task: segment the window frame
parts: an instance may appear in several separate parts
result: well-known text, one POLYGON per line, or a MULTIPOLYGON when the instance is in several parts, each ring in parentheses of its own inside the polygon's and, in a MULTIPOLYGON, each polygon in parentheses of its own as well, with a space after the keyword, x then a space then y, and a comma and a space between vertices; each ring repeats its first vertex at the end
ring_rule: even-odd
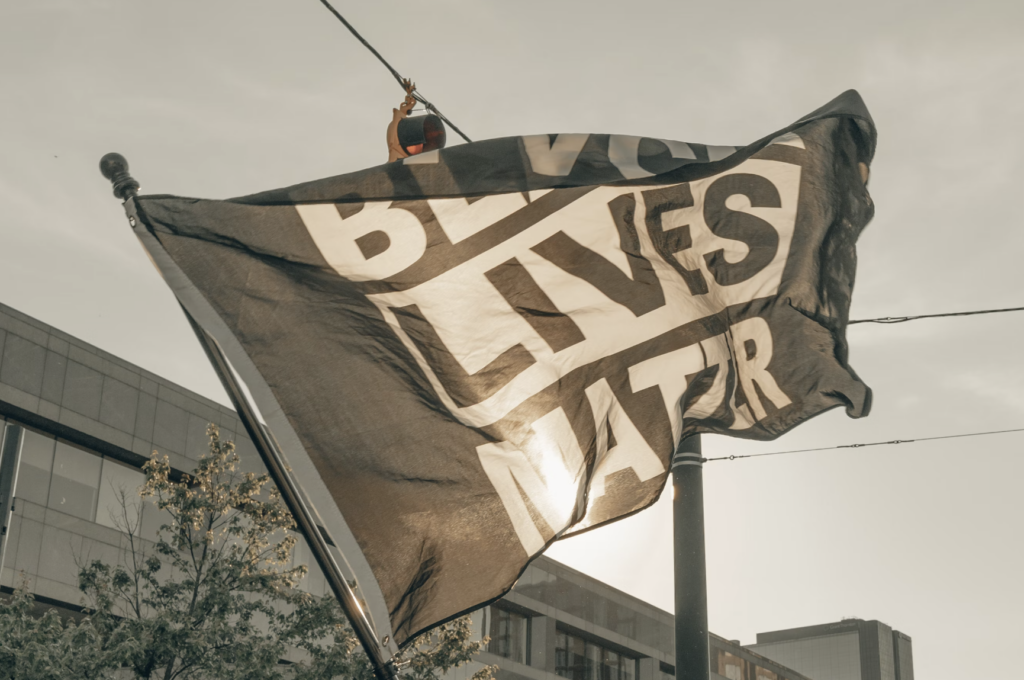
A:
POLYGON ((531 659, 532 634, 531 615, 516 608, 492 604, 488 609, 487 634, 490 639, 487 646, 487 652, 499 657, 529 666, 531 659), (519 643, 515 644, 515 635, 511 626, 512 620, 519 620, 522 626, 520 634, 522 639, 519 643), (500 637, 495 631, 501 617, 505 617, 507 629, 506 634, 500 637), (500 645, 507 645, 508 654, 502 653, 500 645), (522 655, 521 659, 517 658, 514 647, 518 648, 522 655))
MULTIPOLYGON (((53 462, 51 470, 47 507, 52 510, 94 523, 96 519, 99 494, 102 473, 103 455, 72 443, 58 437, 56 441, 53 462), (54 486, 58 481, 57 467, 58 463, 58 456, 64 451, 72 451, 85 456, 89 456, 97 459, 96 469, 92 497, 89 501, 88 517, 84 517, 76 512, 71 512, 71 507, 62 508, 63 503, 54 506, 54 486)), ((83 484, 73 476, 67 475, 59 475, 60 481, 65 482, 77 483, 87 486, 87 484, 83 484)), ((72 457, 68 460, 74 462, 76 458, 72 457)), ((80 457, 80 461, 88 460, 80 457)))
POLYGON ((620 647, 592 637, 580 634, 573 629, 556 624, 555 665, 555 674, 570 680, 637 680, 639 659, 632 650, 623 651, 620 647), (614 677, 605 678, 603 670, 614 668, 603 662, 612 654, 616 660, 614 677), (577 657, 583 660, 582 671, 580 664, 572 663, 577 657), (582 654, 574 653, 582 642, 582 654), (565 646, 559 644, 562 639, 567 640, 565 646), (624 668, 628 668, 628 672, 624 672, 624 668))

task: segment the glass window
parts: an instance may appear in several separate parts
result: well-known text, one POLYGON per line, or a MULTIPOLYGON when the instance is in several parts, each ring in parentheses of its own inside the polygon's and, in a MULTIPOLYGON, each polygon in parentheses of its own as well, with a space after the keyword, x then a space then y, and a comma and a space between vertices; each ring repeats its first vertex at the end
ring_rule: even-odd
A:
POLYGON ((102 457, 74 447, 64 442, 58 441, 56 445, 51 483, 48 502, 48 507, 90 521, 94 520, 102 457))
POLYGON ((556 633, 556 674, 574 680, 634 680, 636 672, 636 659, 619 653, 603 646, 568 633, 559 629, 556 633))
POLYGON ((637 676, 637 671, 638 659, 622 655, 619 656, 619 676, 620 680, 634 680, 637 676))
POLYGON ((718 650, 718 667, 717 672, 730 680, 743 680, 744 674, 744 661, 740 658, 730 653, 723 650, 718 650))
POLYGON ((572 680, 592 680, 587 664, 586 651, 586 642, 581 638, 558 630, 556 637, 556 674, 572 680))
POLYGON ((892 631, 888 626, 878 625, 877 628, 880 670, 881 680, 896 680, 895 660, 893 652, 892 637, 892 631))
POLYGON ((14 497, 42 505, 46 505, 50 484, 50 480, 56 440, 23 427, 21 459, 14 497))
POLYGON ((588 591, 578 584, 570 582, 532 564, 515 585, 515 591, 616 632, 628 638, 645 641, 665 651, 674 652, 674 632, 672 628, 630 608, 588 591))
POLYGON ((564 677, 568 677, 565 671, 569 667, 568 650, 568 635, 560 630, 556 630, 556 674, 564 677))
POLYGON ((123 531, 131 530, 140 536, 140 522, 142 518, 143 500, 139 495, 138 489, 145 481, 145 474, 141 470, 105 457, 102 461, 102 469, 98 494, 96 518, 97 523, 123 531))
MULTIPOLYGON (((312 569, 312 565, 315 561, 304 537, 300 534, 296 534, 297 539, 292 552, 292 560, 290 568, 306 565, 308 571, 312 569)), ((299 581, 297 588, 308 592, 309 574, 307 570, 307 575, 299 581)))
POLYGON ((588 662, 596 669, 597 680, 618 680, 619 659, 619 655, 615 652, 603 648, 596 645, 588 645, 588 662))
MULTIPOLYGON (((167 510, 162 510, 157 506, 158 501, 156 496, 150 496, 142 500, 143 509, 142 520, 142 530, 141 535, 144 539, 155 542, 159 540, 159 531, 161 526, 172 524, 172 518, 171 513, 167 510)), ((170 537, 166 537, 168 541, 170 537)))
MULTIPOLYGON (((306 566, 307 572, 305 576, 298 581, 297 589, 319 596, 325 594, 326 578, 319 566, 308 543, 302 533, 289 533, 297 539, 292 551, 292 556, 290 564, 279 565, 283 569, 288 569, 300 566, 306 566)), ((231 539, 241 547, 241 542, 237 539, 231 539)))
POLYGON ((600 651, 600 662, 598 673, 598 680, 633 680, 635 673, 636 660, 632 658, 604 648, 598 648, 600 651))
POLYGON ((319 596, 325 594, 326 585, 326 578, 320 568, 318 563, 313 557, 310 550, 310 561, 308 565, 308 572, 304 589, 314 595, 319 596))
POLYGON ((528 663, 528 642, 529 618, 521 614, 496 607, 490 607, 490 625, 488 651, 496 655, 521 663, 528 663))

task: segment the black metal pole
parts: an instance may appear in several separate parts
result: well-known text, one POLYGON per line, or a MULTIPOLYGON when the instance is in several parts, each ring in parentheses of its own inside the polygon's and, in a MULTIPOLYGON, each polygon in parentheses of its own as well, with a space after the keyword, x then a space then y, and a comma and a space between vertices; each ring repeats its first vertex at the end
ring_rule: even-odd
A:
MULTIPOLYGON (((214 339, 199 326, 186 309, 181 307, 227 393, 238 415, 300 530, 348 619, 372 666, 378 680, 397 680, 397 670, 394 663, 387 656, 353 590, 330 553, 329 548, 272 438, 260 423, 240 386, 235 380, 226 358, 214 339)), ((128 173, 127 160, 119 154, 111 153, 105 155, 100 163, 101 172, 114 185, 114 194, 125 202, 130 222, 134 227, 134 206, 127 202, 136 195, 140 185, 128 173)))
POLYGON ((709 680, 710 674, 703 493, 702 471, 703 461, 700 435, 692 435, 681 442, 672 462, 673 487, 674 563, 675 597, 675 676, 677 680, 709 680))

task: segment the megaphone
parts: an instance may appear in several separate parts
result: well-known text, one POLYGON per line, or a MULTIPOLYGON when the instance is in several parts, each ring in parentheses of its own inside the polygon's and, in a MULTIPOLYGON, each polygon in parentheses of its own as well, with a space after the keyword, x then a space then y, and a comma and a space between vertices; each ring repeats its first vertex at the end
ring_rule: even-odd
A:
POLYGON ((433 114, 428 114, 421 116, 407 117, 399 121, 397 128, 398 141, 403 151, 410 156, 443 148, 446 143, 446 131, 443 123, 439 117, 433 114))

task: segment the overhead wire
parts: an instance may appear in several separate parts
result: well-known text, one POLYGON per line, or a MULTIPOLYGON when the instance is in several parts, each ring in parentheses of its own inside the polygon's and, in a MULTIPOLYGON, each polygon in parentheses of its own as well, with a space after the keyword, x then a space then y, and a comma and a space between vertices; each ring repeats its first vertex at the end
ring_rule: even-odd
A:
MULTIPOLYGON (((383 57, 341 14, 338 10, 334 8, 328 0, 319 0, 352 34, 362 44, 385 66, 405 92, 407 80, 393 67, 383 57)), ((438 117, 467 142, 472 141, 433 104, 415 90, 410 94, 413 98, 438 117)))
POLYGON ((1003 430, 956 434, 927 437, 920 437, 912 439, 899 439, 886 441, 850 444, 822 447, 749 454, 712 457, 703 459, 707 462, 726 460, 730 461, 740 459, 757 457, 785 455, 789 454, 815 452, 875 446, 895 445, 928 441, 973 437, 1000 434, 1024 432, 1024 428, 1015 428, 1003 430))
MULTIPOLYGON (((849 444, 833 446, 750 454, 713 457, 704 459, 705 462, 725 460, 734 460, 748 458, 834 450, 874 446, 895 445, 947 439, 970 437, 1019 432, 1024 432, 1024 428, 928 437, 920 437, 911 439, 849 444)), ((848 324, 869 323, 892 324, 930 318, 953 317, 1024 311, 1024 307, 968 311, 894 317, 883 317, 870 319, 852 320, 848 324)))
POLYGON ((894 317, 885 317, 866 319, 853 320, 849 321, 849 325, 863 323, 895 324, 904 322, 930 318, 951 317, 967 316, 1011 312, 1024 311, 1024 307, 1007 308, 958 312, 953 312, 894 317))

